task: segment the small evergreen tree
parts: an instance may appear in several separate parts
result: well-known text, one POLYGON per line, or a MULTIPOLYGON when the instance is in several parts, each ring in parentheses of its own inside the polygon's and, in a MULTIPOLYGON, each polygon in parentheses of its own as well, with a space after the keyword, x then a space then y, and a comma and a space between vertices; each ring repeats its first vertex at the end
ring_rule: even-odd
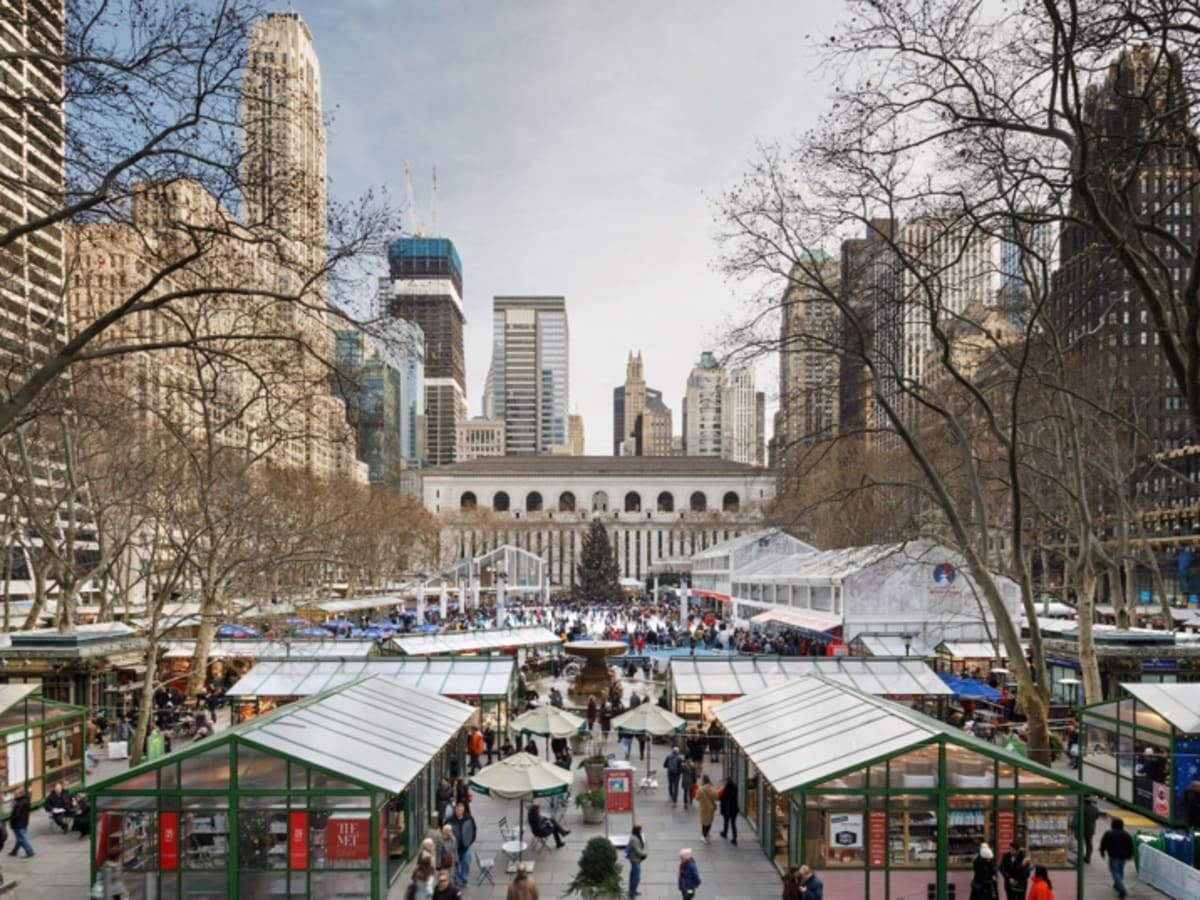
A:
POLYGON ((605 527, 599 518, 593 520, 582 541, 580 559, 577 569, 577 580, 572 593, 575 600, 591 603, 611 603, 621 601, 622 595, 619 579, 619 569, 605 527))

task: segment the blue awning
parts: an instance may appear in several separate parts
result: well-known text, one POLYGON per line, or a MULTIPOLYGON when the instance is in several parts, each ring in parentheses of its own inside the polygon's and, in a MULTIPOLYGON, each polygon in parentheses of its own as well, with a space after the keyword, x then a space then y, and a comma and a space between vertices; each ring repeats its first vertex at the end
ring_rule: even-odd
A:
POLYGON ((1003 696, 1002 692, 977 679, 960 677, 950 673, 939 672, 938 676, 956 695, 971 699, 978 699, 993 702, 1000 701, 1003 696))

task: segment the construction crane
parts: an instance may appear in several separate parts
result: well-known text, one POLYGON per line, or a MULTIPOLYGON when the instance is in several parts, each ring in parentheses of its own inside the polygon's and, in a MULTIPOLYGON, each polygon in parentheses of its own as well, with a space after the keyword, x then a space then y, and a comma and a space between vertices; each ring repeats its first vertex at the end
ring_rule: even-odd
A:
POLYGON ((436 234, 437 228, 437 172, 435 165, 432 170, 432 186, 430 204, 430 220, 428 224, 420 214, 415 194, 411 167, 409 161, 404 160, 404 170, 407 204, 409 220, 412 224, 411 232, 418 237, 423 237, 429 234, 436 234))

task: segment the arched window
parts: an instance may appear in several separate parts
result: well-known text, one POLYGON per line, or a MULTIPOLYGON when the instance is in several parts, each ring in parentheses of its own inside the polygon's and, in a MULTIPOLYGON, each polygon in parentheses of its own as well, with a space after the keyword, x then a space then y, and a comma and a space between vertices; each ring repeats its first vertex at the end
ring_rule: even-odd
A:
POLYGON ((631 491, 626 494, 624 500, 624 510, 627 512, 641 512, 641 502, 640 495, 636 492, 631 491))
POLYGON ((605 512, 608 508, 608 497, 605 491, 598 491, 593 494, 591 506, 593 512, 605 512))
POLYGON ((492 506, 494 511, 501 512, 507 512, 510 508, 510 502, 509 495, 503 491, 495 493, 492 506))
POLYGON ((475 510, 477 506, 477 499, 474 492, 468 491, 462 494, 460 501, 460 510, 467 511, 475 510))
POLYGON ((722 508, 724 512, 736 512, 739 510, 740 502, 738 494, 733 491, 725 492, 722 502, 722 508))
POLYGON ((692 492, 690 499, 690 510, 694 512, 702 512, 707 510, 707 499, 705 494, 701 491, 692 492))
POLYGON ((558 506, 559 512, 573 512, 576 508, 576 502, 575 495, 569 491, 565 491, 559 496, 558 506))
POLYGON ((664 491, 658 495, 656 504, 658 512, 665 512, 669 513, 674 511, 674 497, 670 492, 664 491))
POLYGON ((543 507, 543 498, 539 491, 531 491, 526 498, 525 509, 529 512, 540 512, 543 507))

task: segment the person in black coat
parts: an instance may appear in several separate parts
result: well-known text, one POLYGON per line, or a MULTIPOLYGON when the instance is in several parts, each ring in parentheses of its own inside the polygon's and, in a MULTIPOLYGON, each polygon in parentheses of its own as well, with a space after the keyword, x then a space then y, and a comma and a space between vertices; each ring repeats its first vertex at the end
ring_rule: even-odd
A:
POLYGON ((54 784, 44 803, 44 807, 55 825, 61 829, 63 833, 67 833, 70 827, 67 819, 72 813, 72 801, 71 796, 61 781, 54 784))
POLYGON ((27 858, 35 855, 34 851, 28 840, 27 831, 29 824, 31 806, 29 798, 23 785, 18 785, 14 790, 14 798, 9 823, 14 835, 14 846, 9 855, 15 857, 24 848, 27 858))
POLYGON ((732 829, 732 837, 731 842, 735 847, 737 843, 737 818, 740 812, 737 786, 732 778, 728 778, 721 792, 720 802, 719 806, 723 821, 721 836, 724 838, 728 837, 728 832, 732 829))
POLYGON ((973 878, 970 891, 970 900, 997 900, 997 866, 992 849, 984 842, 973 862, 973 878))

